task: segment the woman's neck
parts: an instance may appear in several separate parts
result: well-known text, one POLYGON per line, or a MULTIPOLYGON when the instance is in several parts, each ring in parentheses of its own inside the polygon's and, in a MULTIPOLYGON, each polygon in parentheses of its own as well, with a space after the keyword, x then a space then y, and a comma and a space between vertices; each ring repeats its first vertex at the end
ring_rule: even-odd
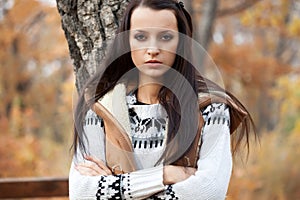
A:
POLYGON ((139 85, 137 95, 137 100, 143 103, 148 104, 154 104, 159 103, 158 95, 160 90, 162 86, 160 82, 156 80, 150 80, 140 79, 139 81, 139 85))

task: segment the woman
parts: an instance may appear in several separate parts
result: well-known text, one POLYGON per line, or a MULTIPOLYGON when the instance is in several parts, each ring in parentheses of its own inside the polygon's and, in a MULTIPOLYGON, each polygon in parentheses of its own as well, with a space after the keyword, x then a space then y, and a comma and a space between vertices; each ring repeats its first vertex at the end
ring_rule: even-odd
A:
POLYGON ((123 36, 115 38, 103 68, 99 70, 88 82, 80 98, 75 112, 74 157, 70 171, 69 186, 71 199, 224 199, 227 191, 232 169, 232 155, 239 147, 244 138, 248 145, 249 130, 252 120, 248 112, 236 98, 199 74, 195 66, 191 64, 192 54, 190 40, 193 30, 190 16, 184 8, 182 3, 172 0, 132 0, 128 6, 117 33, 123 36), (237 125, 241 125, 240 133, 236 133, 237 125))

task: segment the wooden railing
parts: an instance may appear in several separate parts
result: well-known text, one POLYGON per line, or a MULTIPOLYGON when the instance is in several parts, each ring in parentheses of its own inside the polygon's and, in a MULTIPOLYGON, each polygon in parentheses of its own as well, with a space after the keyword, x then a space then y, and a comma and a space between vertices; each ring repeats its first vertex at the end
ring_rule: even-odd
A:
POLYGON ((8 178, 0 179, 0 199, 15 198, 13 199, 20 198, 26 198, 49 197, 68 197, 68 178, 62 178, 8 178))

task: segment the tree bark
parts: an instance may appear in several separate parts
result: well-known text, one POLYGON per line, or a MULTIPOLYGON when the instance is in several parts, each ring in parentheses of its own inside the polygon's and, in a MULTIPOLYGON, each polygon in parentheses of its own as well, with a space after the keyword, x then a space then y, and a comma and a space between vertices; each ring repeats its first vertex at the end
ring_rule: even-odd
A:
POLYGON ((105 44, 103 42, 113 37, 118 26, 119 21, 124 11, 125 6, 130 0, 56 0, 59 13, 61 17, 62 26, 69 46, 70 55, 73 60, 77 91, 80 92, 89 77, 95 73, 97 67, 101 62, 105 56, 105 44))

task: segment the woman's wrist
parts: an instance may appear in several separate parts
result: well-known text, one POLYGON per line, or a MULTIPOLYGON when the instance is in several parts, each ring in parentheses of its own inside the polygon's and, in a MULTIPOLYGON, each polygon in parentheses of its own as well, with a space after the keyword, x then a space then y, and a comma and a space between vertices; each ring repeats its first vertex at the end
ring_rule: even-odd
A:
POLYGON ((167 165, 163 167, 163 184, 165 185, 169 185, 177 183, 185 180, 196 173, 196 168, 179 166, 169 165, 167 165))
POLYGON ((169 171, 170 173, 170 167, 172 167, 171 165, 167 165, 163 167, 163 184, 166 185, 170 185, 174 183, 170 180, 171 178, 169 171))
POLYGON ((183 180, 186 179, 186 176, 184 172, 183 167, 179 166, 169 165, 165 165, 163 169, 163 184, 165 185, 169 185, 174 184, 183 180))

